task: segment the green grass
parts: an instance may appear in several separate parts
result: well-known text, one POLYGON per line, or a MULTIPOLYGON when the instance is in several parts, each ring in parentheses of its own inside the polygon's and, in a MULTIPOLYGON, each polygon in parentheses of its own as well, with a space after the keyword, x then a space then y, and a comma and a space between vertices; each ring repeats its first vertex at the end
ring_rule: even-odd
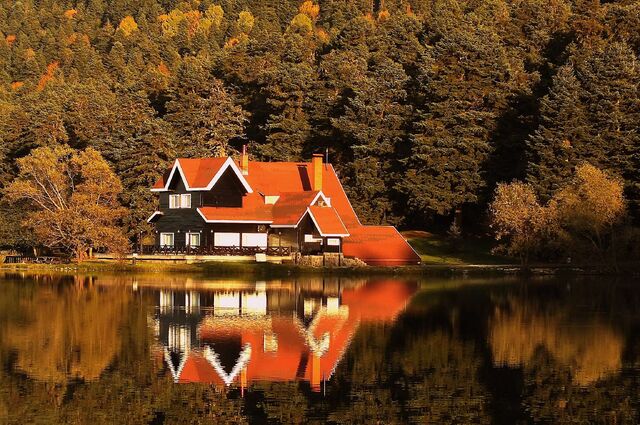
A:
POLYGON ((403 234, 420 256, 423 264, 448 265, 454 266, 459 265, 481 264, 486 265, 513 264, 514 260, 509 258, 495 255, 491 253, 494 242, 489 239, 471 238, 465 239, 456 244, 452 244, 445 236, 432 234, 426 232, 414 231, 403 232, 403 234))

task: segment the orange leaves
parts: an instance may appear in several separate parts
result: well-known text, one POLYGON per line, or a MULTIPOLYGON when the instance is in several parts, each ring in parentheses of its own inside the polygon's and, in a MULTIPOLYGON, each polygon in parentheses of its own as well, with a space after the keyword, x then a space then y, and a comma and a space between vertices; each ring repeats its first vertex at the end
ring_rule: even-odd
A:
POLYGON ((171 76, 171 72, 170 71, 164 62, 165 61, 161 61, 159 65, 158 63, 157 69, 159 73, 167 77, 169 77, 171 76))
POLYGON ((307 0, 302 3, 299 8, 299 12, 306 15, 311 19, 315 21, 319 15, 320 10, 320 6, 318 5, 313 4, 313 2, 309 0, 307 0))
POLYGON ((77 10, 73 9, 69 9, 64 12, 64 17, 68 19, 72 19, 76 16, 77 12, 77 10))
POLYGON ((13 90, 17 90, 24 86, 24 82, 18 81, 14 81, 16 82, 12 82, 11 85, 10 85, 13 90))
POLYGON ((132 16, 129 15, 122 19, 120 23, 119 22, 118 30, 122 32, 126 37, 130 36, 133 32, 138 30, 138 26, 135 20, 132 16))
POLYGON ((44 75, 40 79, 37 86, 37 91, 42 91, 46 86, 53 78, 56 71, 59 67, 59 61, 55 61, 47 65, 47 69, 44 75))
POLYGON ((387 10, 381 10, 378 14, 378 22, 383 22, 389 19, 390 15, 389 11, 387 10))
POLYGON ((14 34, 10 34, 5 37, 5 42, 6 40, 7 44, 11 46, 16 40, 16 35, 14 34))

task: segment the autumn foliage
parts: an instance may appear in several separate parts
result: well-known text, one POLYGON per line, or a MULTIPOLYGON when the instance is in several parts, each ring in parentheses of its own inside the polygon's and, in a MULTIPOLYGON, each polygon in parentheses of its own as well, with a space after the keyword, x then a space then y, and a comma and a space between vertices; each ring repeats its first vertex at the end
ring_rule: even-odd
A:
POLYGON ((120 181, 99 153, 91 147, 81 152, 64 146, 37 148, 28 156, 18 160, 19 176, 5 190, 5 196, 11 201, 24 203, 26 210, 22 224, 27 229, 31 230, 43 245, 53 248, 62 248, 75 255, 78 261, 84 260, 89 249, 109 249, 113 252, 119 253, 127 250, 128 243, 122 231, 117 224, 126 212, 119 203, 118 198, 122 190, 120 181))
POLYGON ((613 241, 615 226, 622 221, 626 213, 626 203, 623 192, 623 184, 620 180, 585 162, 576 168, 574 176, 568 183, 558 190, 546 205, 542 205, 535 194, 532 185, 519 182, 498 185, 490 210, 492 225, 497 240, 507 240, 506 244, 502 246, 509 254, 519 256, 523 263, 527 263, 530 255, 545 249, 549 251, 554 245, 568 255, 577 254, 584 259, 594 255, 601 260, 611 260, 615 255, 613 241), (605 259, 607 253, 612 255, 605 259), (588 247, 583 246, 586 240, 588 247))

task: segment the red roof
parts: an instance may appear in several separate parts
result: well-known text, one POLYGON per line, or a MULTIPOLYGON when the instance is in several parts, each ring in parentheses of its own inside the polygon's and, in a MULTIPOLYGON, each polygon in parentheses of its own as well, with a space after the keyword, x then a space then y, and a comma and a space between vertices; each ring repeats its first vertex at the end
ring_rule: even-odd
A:
POLYGON ((279 198, 273 208, 273 225, 297 225, 297 224, 306 212, 308 208, 318 195, 321 192, 315 191, 307 191, 305 192, 289 192, 281 193, 279 198))
MULTIPOLYGON (((218 157, 216 158, 178 158, 171 169, 167 170, 161 178, 154 184, 153 189, 163 189, 165 186, 173 169, 178 166, 182 172, 188 186, 192 188, 205 188, 211 181, 226 161, 227 157, 218 157)), ((176 168, 175 173, 179 172, 176 168)))
POLYGON ((308 208, 312 218, 322 236, 348 236, 349 232, 344 225, 337 212, 333 207, 311 206, 308 208))
MULTIPOLYGON (((198 209, 205 219, 211 221, 239 221, 270 222, 274 225, 296 225, 318 192, 311 189, 311 164, 294 162, 265 162, 249 161, 247 175, 242 176, 254 192, 245 197, 245 204, 239 208, 202 207, 198 209), (265 204, 263 197, 257 194, 281 196, 274 205, 265 204)), ((379 265, 393 265, 416 264, 420 262, 420 258, 394 227, 378 226, 363 226, 352 207, 335 171, 331 164, 325 164, 323 172, 322 192, 330 201, 331 208, 317 213, 312 213, 323 229, 323 234, 350 234, 344 241, 344 255, 351 257, 357 257, 370 264, 379 265)), ((199 188, 208 186, 228 158, 205 158, 203 159, 179 159, 176 163, 182 170, 189 186, 199 188)), ((171 171, 170 169, 154 186, 156 190, 164 188, 171 171)))
POLYGON ((419 256, 394 227, 390 226, 358 226, 360 227, 350 228, 350 236, 344 240, 343 247, 343 252, 345 256, 352 257, 356 257, 372 265, 394 266, 399 265, 417 264, 421 261, 419 256))

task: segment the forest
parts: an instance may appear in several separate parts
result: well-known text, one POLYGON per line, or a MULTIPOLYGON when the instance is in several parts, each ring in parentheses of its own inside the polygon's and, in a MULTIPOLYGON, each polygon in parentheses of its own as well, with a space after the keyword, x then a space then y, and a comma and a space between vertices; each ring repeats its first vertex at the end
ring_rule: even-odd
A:
MULTIPOLYGON (((497 185, 518 180, 529 184, 541 202, 547 202, 582 163, 589 163, 622 181, 630 221, 640 220, 640 2, 631 1, 563 0, 199 0, 178 2, 167 0, 0 0, 0 187, 7 187, 18 174, 18 161, 36 148, 61 146, 98 151, 112 167, 123 186, 120 202, 127 209, 122 221, 131 238, 149 230, 145 221, 157 203, 149 188, 174 158, 234 154, 246 143, 253 159, 307 161, 313 152, 328 152, 357 211, 367 224, 386 223, 412 229, 447 229, 456 215, 468 233, 485 230, 487 211, 497 185)), ((0 217, 2 245, 29 245, 28 233, 16 230, 23 211, 19 203, 5 200, 0 217)))

